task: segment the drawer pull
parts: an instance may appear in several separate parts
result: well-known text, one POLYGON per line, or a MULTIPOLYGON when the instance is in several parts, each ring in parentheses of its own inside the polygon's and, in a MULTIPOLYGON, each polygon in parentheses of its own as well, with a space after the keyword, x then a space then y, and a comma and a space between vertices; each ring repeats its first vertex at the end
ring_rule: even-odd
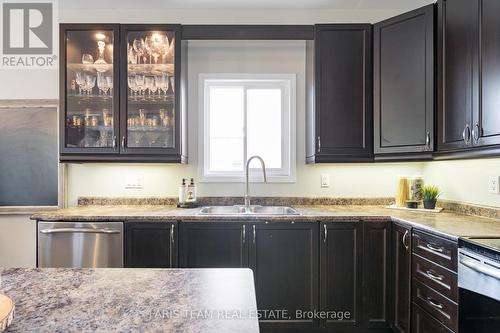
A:
POLYGON ((443 305, 439 303, 436 303, 432 298, 428 297, 426 299, 428 303, 429 304, 433 307, 441 310, 443 309, 443 305))
POLYGON ((434 280, 441 281, 443 281, 443 276, 439 275, 436 275, 433 271, 429 270, 428 269, 425 273, 428 277, 434 280))
POLYGON ((444 250, 442 247, 438 247, 433 245, 429 243, 425 246, 428 246, 426 247, 432 251, 438 252, 443 254, 444 250))

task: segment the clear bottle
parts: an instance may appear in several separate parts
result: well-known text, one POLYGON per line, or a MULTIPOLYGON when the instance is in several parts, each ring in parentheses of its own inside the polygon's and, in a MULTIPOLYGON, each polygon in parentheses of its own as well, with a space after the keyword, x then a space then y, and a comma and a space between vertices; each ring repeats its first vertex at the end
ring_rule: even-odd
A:
POLYGON ((187 194, 187 190, 186 179, 184 178, 182 179, 182 183, 179 187, 178 192, 179 199, 178 197, 179 203, 184 203, 186 202, 187 194))
POLYGON ((187 187, 187 193, 186 202, 196 202, 197 198, 196 197, 196 186, 194 182, 194 178, 192 178, 190 179, 190 183, 187 187))

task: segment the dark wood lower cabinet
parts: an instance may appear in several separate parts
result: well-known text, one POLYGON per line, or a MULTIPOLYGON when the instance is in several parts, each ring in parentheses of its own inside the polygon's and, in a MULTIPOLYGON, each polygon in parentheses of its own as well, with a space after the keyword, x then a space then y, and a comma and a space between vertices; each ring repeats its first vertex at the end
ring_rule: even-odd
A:
POLYGON ((363 223, 363 239, 363 304, 362 302, 363 315, 362 326, 368 328, 379 328, 384 329, 389 327, 390 299, 390 266, 391 255, 390 251, 391 221, 386 222, 367 222, 363 223))
POLYGON ((176 222, 169 223, 167 222, 125 222, 125 267, 130 268, 169 268, 177 266, 177 245, 176 247, 177 237, 176 222))
POLYGON ((447 328, 438 321, 428 314, 421 308, 418 305, 414 304, 412 306, 412 324, 411 333, 452 333, 452 331, 447 328))
POLYGON ((256 289, 257 305, 263 316, 260 319, 262 328, 282 327, 303 328, 311 328, 317 325, 317 319, 304 315, 318 309, 318 284, 319 280, 318 269, 319 256, 318 251, 318 223, 304 222, 268 222, 251 224, 249 248, 249 263, 254 273, 256 289))
POLYGON ((247 227, 246 223, 234 222, 182 222, 180 225, 179 250, 179 267, 186 268, 239 268, 248 266, 248 248, 246 243, 248 238, 247 227))
POLYGON ((411 228, 400 224, 394 223, 392 229, 392 251, 393 255, 392 266, 393 306, 393 331, 400 333, 410 333, 411 298, 411 260, 412 256, 411 251, 411 228))
POLYGON ((359 325, 361 321, 362 279, 363 224, 359 222, 322 222, 320 226, 320 306, 321 310, 332 314, 321 320, 321 327, 326 327, 334 330, 340 328, 353 328, 359 325))

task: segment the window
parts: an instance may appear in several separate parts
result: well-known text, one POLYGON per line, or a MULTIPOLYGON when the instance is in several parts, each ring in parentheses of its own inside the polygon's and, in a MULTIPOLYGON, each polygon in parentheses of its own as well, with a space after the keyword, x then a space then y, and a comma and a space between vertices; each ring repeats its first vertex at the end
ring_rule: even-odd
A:
MULTIPOLYGON (((244 180, 245 165, 248 158, 254 155, 260 155, 265 160, 268 182, 295 182, 295 74, 200 74, 199 84, 200 100, 200 110, 203 110, 200 120, 200 179, 204 181, 225 182, 236 182, 244 180)), ((260 171, 255 173, 254 168, 260 169, 260 163, 256 159, 250 164, 251 178, 262 179, 260 171)))

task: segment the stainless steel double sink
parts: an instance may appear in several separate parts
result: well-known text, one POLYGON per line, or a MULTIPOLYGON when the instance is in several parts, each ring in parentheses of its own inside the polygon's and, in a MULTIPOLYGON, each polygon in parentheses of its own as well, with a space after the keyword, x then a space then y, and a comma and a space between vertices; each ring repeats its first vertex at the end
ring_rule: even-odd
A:
POLYGON ((301 215, 298 211, 293 208, 285 206, 263 206, 253 205, 248 207, 235 205, 237 206, 206 206, 201 208, 199 214, 204 215, 301 215))

